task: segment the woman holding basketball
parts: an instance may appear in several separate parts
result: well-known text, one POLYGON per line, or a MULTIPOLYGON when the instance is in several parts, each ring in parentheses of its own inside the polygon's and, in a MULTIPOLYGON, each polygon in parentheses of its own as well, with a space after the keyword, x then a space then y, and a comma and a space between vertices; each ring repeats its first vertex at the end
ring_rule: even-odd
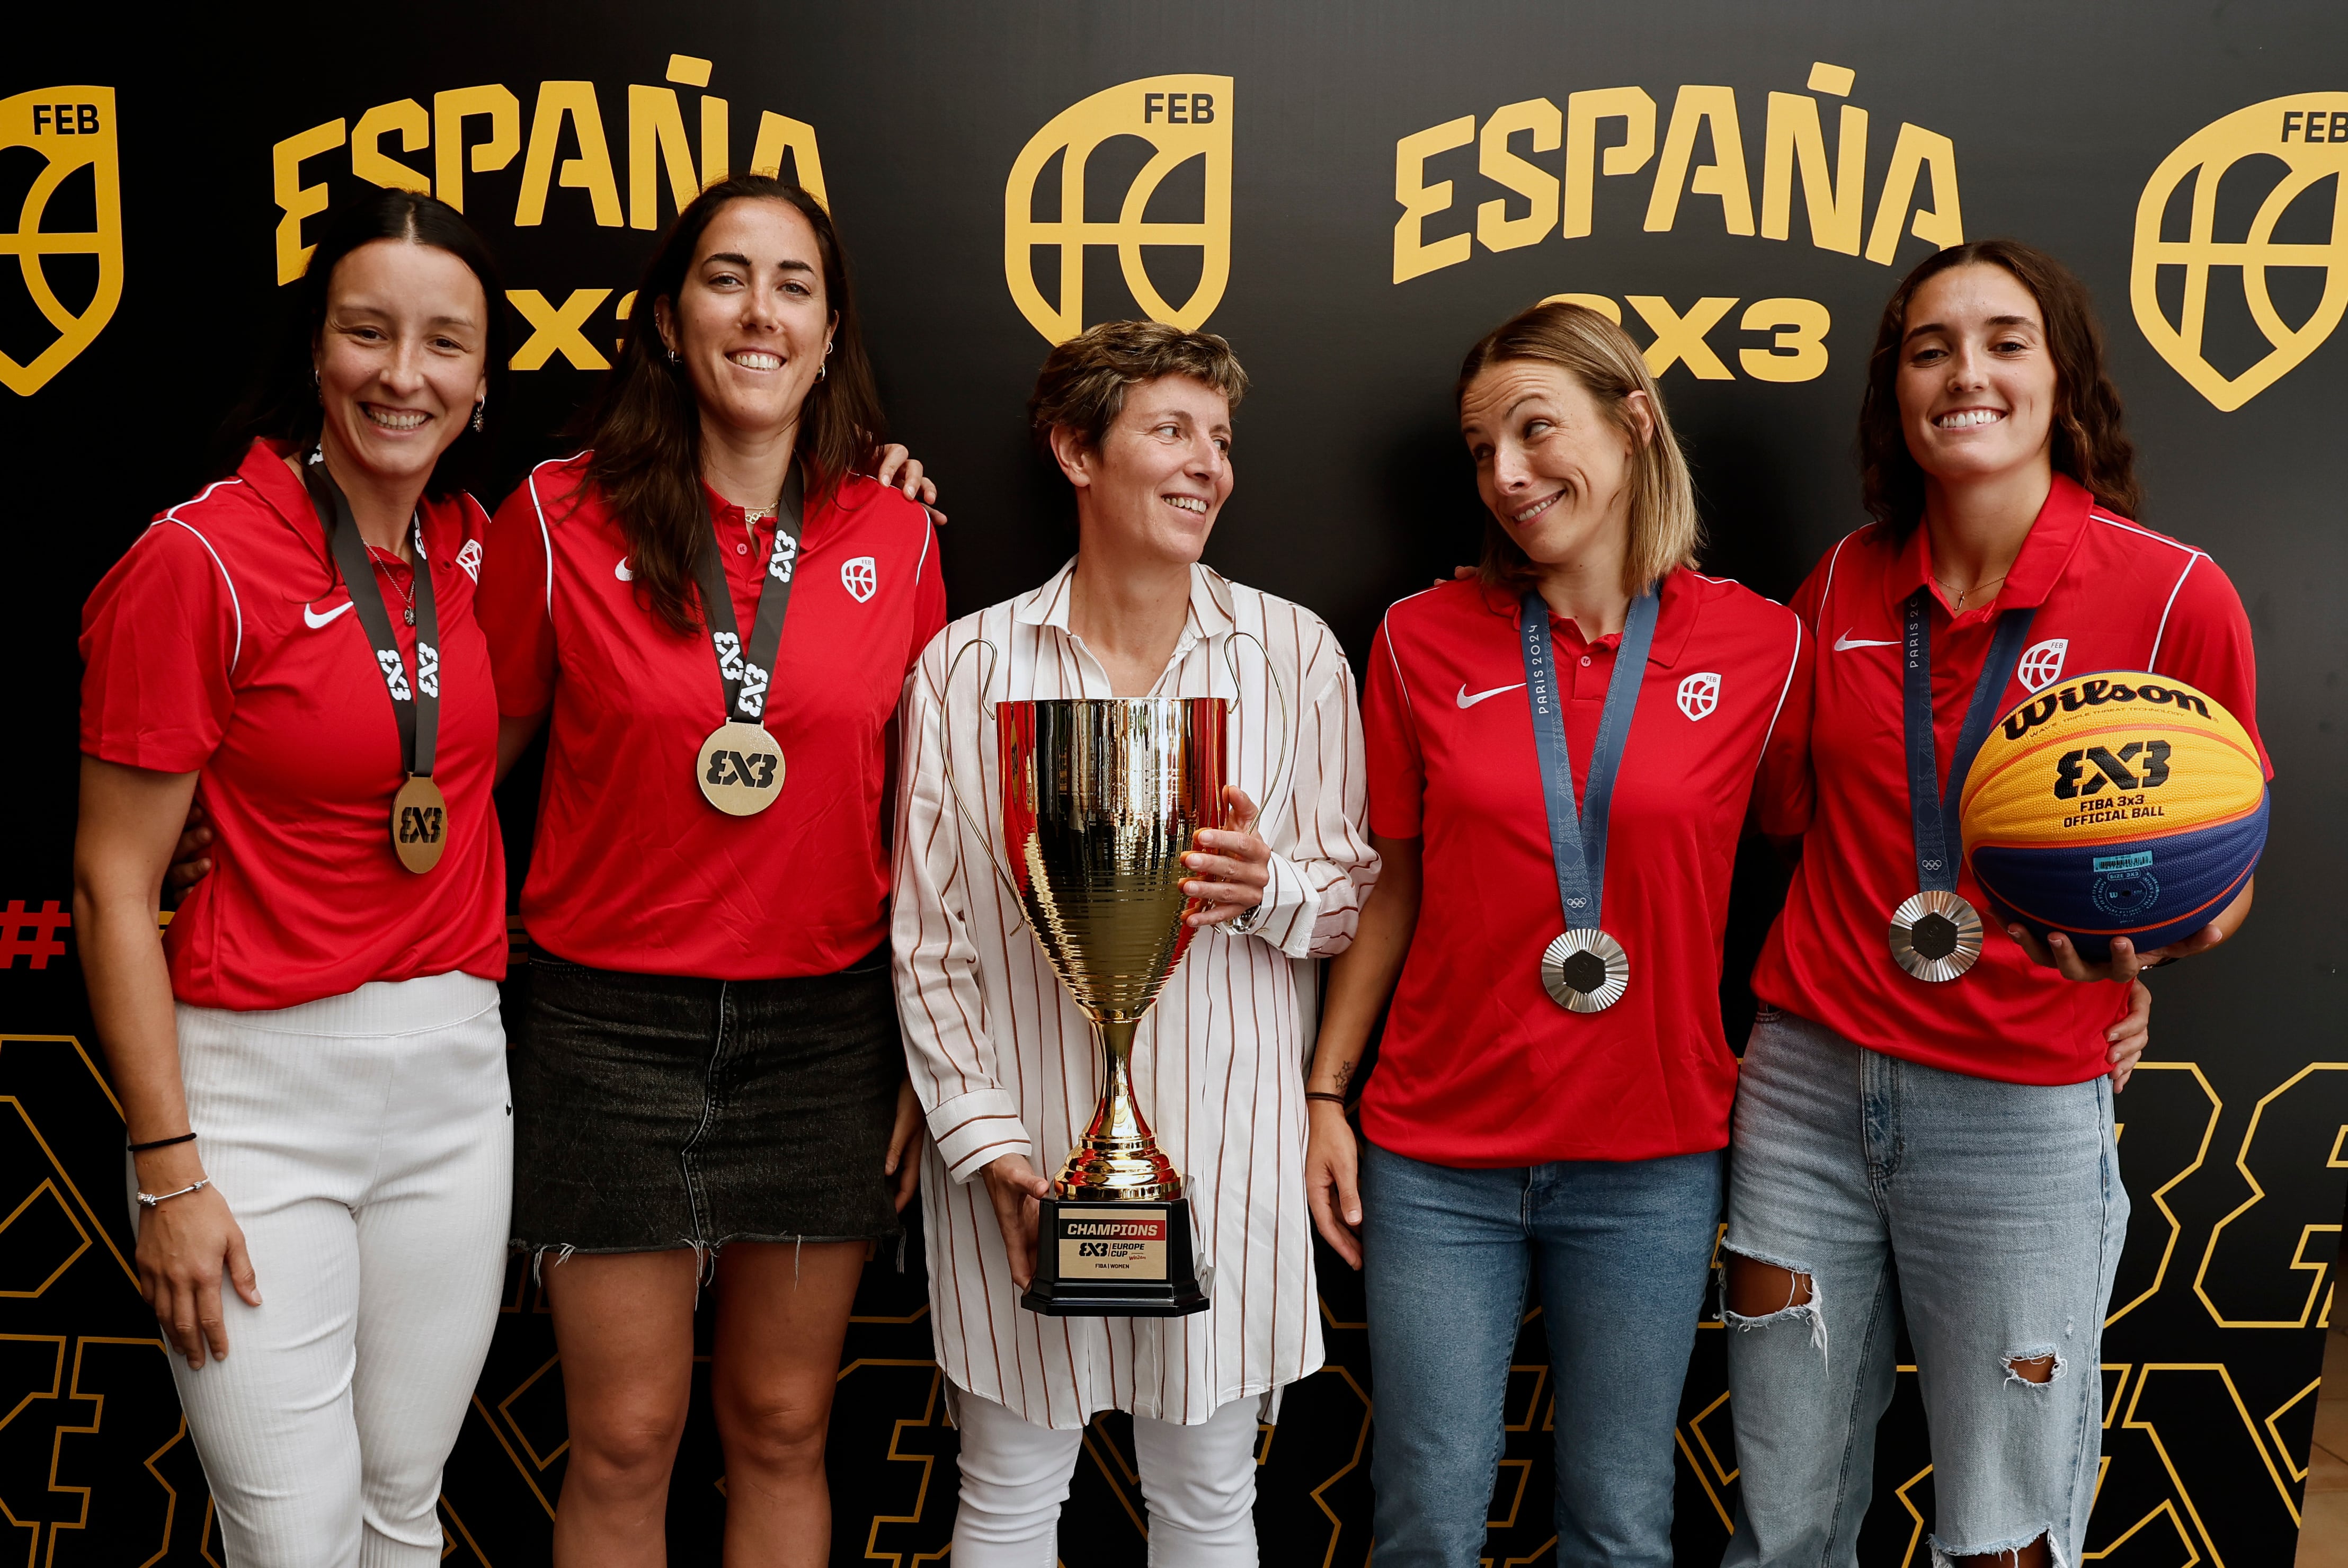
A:
POLYGON ((1991 907, 1955 851, 1939 794, 1953 802, 1990 721, 2070 673, 2151 671, 2206 692, 2254 734, 2255 676, 2250 629, 2234 588, 2207 554, 2133 524, 2139 491, 2086 291, 2061 264, 2027 246, 1994 240, 1943 250, 1904 280, 1883 313, 1860 421, 1866 496, 1877 521, 1843 540, 1816 568, 1793 604, 1818 642, 1812 738, 1816 806, 1791 892, 1753 979, 1762 1007, 1743 1062, 1725 1242, 1730 1379, 1743 1491, 1727 1564, 1850 1563, 1871 1488, 1873 1431, 1894 1390, 1893 1280, 1918 1359, 1935 1460, 1934 1559, 2019 1567, 2078 1563, 2098 1471, 2101 1329, 2129 1211, 2116 1164, 2112 1103, 2142 1044, 2123 1030, 2140 968, 2215 947, 2247 916, 2250 887, 2190 938, 2139 954, 2123 936, 2096 963, 2058 933, 2042 943, 2016 924, 1965 941, 1964 913, 1991 907))

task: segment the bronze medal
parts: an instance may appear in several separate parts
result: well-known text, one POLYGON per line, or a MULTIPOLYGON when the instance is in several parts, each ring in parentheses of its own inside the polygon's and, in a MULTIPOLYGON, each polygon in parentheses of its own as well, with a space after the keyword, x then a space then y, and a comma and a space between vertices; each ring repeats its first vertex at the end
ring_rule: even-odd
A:
POLYGON ((718 726, 703 743, 696 760, 697 778, 702 793, 719 810, 739 817, 755 815, 771 807, 779 797, 786 771, 779 746, 762 726, 736 720, 718 726))
POLYGON ((388 820, 394 851, 406 871, 419 875, 433 872, 442 858, 449 826, 447 799, 432 779, 436 761, 440 694, 440 659, 436 601, 418 516, 409 522, 414 554, 412 601, 403 620, 417 628, 413 665, 401 649, 376 581, 375 556, 361 539, 346 497, 329 471, 321 454, 314 453, 304 475, 356 619, 370 646, 372 665, 383 680, 397 729, 404 781, 395 792, 388 820))
POLYGON ((411 775, 395 795, 390 817, 394 848, 403 866, 411 873, 423 874, 435 870, 445 849, 448 826, 447 803, 442 792, 430 777, 411 775))

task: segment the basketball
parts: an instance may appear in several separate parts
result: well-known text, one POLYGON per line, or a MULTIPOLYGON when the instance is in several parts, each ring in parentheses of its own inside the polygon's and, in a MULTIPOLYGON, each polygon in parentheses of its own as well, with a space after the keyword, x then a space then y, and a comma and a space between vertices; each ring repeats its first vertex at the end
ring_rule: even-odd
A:
POLYGON ((1963 848, 1973 876, 2003 921, 2022 924, 2040 937, 2061 930, 2091 962, 2107 958, 2112 939, 2126 935, 2141 953, 2191 935, 2230 905, 2255 869, 2267 832, 2267 791, 2258 748, 2224 707, 2183 683, 2145 673, 2108 672, 2071 679, 2033 696, 1994 725, 1968 774, 1959 806, 1963 848))

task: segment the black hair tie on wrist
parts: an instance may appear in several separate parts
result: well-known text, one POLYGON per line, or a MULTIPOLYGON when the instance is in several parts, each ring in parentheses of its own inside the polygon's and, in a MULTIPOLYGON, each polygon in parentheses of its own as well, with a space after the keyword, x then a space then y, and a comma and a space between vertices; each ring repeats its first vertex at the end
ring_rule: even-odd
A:
POLYGON ((193 1130, 179 1136, 141 1143, 134 1143, 128 1146, 129 1151, 134 1154, 165 1148, 194 1140, 198 1136, 193 1130))
POLYGON ((1345 1096, 1341 1093, 1306 1090, 1304 1096, 1307 1100, 1319 1100, 1344 1105, 1347 1103, 1345 1096))

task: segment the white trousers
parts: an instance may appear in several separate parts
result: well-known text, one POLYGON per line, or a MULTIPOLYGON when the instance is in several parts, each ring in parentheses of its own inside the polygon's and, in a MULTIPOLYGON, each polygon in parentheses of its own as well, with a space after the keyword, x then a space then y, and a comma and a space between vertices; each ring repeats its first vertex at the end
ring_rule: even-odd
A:
POLYGON ((168 1357, 220 1517, 229 1568, 425 1568, 440 1561, 444 1534, 436 1512, 443 1464, 456 1439, 496 1324, 509 1238, 512 1125, 497 986, 455 972, 402 982, 372 982, 349 994, 273 1012, 177 1007, 182 1078, 204 1167, 243 1230, 263 1305, 250 1308, 222 1282, 228 1357, 192 1371, 178 1355, 168 1357))
MULTIPOLYGON (((1148 1510, 1148 1568, 1256 1568, 1258 1558, 1252 1512, 1256 1491, 1256 1441, 1262 1400, 1251 1397, 1225 1404, 1205 1423, 1187 1425, 1141 1417, 1133 1418, 1139 1481, 1148 1510)), ((1084 1432, 1037 1426, 994 1401, 955 1389, 961 1480, 952 1554, 953 1568, 1056 1568, 1056 1527, 1079 1452, 1084 1432)))

